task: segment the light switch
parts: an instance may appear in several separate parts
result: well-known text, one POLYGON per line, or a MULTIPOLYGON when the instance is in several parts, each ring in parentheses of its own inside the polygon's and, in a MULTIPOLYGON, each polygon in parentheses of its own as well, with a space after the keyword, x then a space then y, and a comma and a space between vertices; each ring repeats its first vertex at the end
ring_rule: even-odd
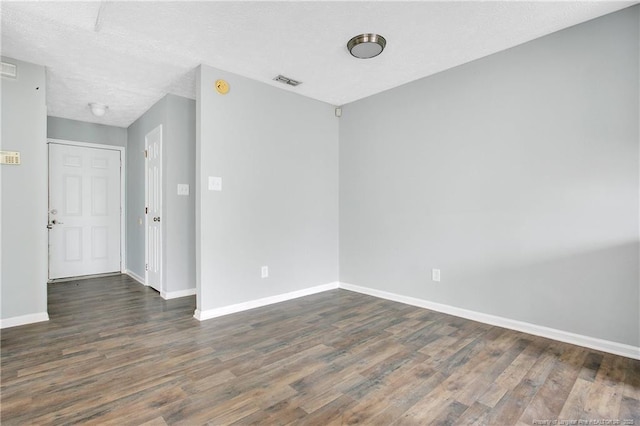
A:
POLYGON ((178 184, 177 187, 177 195, 188 196, 189 194, 189 185, 187 184, 178 184))
POLYGON ((208 185, 208 189, 212 191, 222 191, 222 178, 220 177, 209 176, 208 185))

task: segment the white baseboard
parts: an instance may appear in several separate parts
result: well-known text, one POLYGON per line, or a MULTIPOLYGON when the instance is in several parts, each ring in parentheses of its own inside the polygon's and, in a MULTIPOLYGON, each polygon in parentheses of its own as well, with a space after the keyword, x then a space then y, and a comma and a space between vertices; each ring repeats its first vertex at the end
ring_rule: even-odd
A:
POLYGON ((40 312, 42 313, 31 314, 20 316, 3 319, 0 320, 0 327, 1 329, 18 326, 39 322, 48 321, 49 317, 47 312, 40 312))
POLYGON ((423 308, 505 328, 593 349, 640 360, 640 347, 633 346, 578 334, 493 315, 469 310, 416 298, 346 283, 340 282, 339 288, 423 308))
POLYGON ((125 273, 130 277, 141 284, 146 286, 145 280, 144 278, 129 270, 126 270, 125 273))
POLYGON ((161 297, 166 300, 178 298, 187 296, 191 296, 196 294, 196 288, 190 288, 192 289, 178 290, 180 291, 164 292, 165 291, 160 292, 161 297))
POLYGON ((318 293, 339 288, 339 282, 330 283, 296 291, 273 296, 218 308, 201 311, 197 309, 193 316, 200 321, 256 308, 281 302, 318 293))

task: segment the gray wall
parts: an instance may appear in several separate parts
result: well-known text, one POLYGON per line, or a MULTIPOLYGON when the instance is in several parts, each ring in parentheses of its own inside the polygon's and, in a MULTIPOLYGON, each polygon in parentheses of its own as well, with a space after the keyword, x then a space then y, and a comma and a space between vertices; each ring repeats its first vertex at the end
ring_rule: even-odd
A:
POLYGON ((198 282, 198 309, 202 311, 307 288, 336 281, 338 276, 337 259, 338 237, 338 169, 338 123, 332 106, 204 65, 198 69, 197 109, 196 182, 196 250, 198 282), (223 192, 215 192, 207 190, 208 175, 223 177, 223 192), (230 83, 230 92, 223 96, 214 91, 214 82, 222 77, 230 83), (260 279, 260 269, 264 265, 269 266, 270 278, 260 279))
POLYGON ((45 70, 43 66, 35 65, 3 57, 2 61, 16 64, 18 68, 18 79, 1 78, 1 150, 21 151, 21 165, 0 165, 1 207, 1 307, 0 318, 4 319, 26 315, 47 313, 47 295, 46 291, 47 273, 47 168, 45 82, 45 70))
POLYGON ((640 345, 639 242, 639 10, 636 6, 345 106, 340 128, 340 281, 636 346, 640 345), (441 268, 442 283, 431 282, 431 268, 441 268))
POLYGON ((144 155, 146 134, 159 125, 165 123, 165 105, 164 97, 127 128, 126 199, 126 232, 127 239, 126 250, 127 260, 126 265, 128 270, 143 278, 145 277, 145 237, 144 220, 145 198, 145 160, 144 155))
POLYGON ((126 147, 127 143, 127 129, 118 127, 80 121, 50 116, 47 116, 47 137, 50 138, 65 140, 126 147))
POLYGON ((163 219, 163 291, 172 292, 195 288, 195 176, 194 172, 195 154, 195 101, 173 95, 166 95, 127 129, 127 241, 127 269, 141 277, 145 275, 145 240, 144 217, 145 197, 144 160, 145 136, 158 125, 163 124, 163 219), (177 196, 177 183, 190 184, 190 196, 177 196))
POLYGON ((167 291, 177 291, 196 288, 195 270, 195 132, 196 128, 195 117, 195 100, 172 95, 168 95, 164 98, 166 103, 166 129, 163 162, 164 204, 165 226, 165 248, 164 257, 166 261, 164 279, 167 286, 167 291), (189 184, 190 196, 177 196, 177 184, 189 184))

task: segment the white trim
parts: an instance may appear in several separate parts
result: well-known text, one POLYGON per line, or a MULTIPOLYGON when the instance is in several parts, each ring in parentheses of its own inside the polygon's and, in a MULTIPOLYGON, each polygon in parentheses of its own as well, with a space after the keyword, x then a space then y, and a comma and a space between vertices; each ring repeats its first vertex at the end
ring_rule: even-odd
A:
POLYGON ((132 271, 130 270, 126 270, 125 273, 127 275, 139 283, 145 286, 147 286, 144 279, 132 271))
POLYGON ((70 277, 50 279, 46 282, 49 284, 54 284, 63 282, 78 281, 106 277, 120 276, 122 272, 111 272, 107 273, 95 274, 70 277))
POLYGON ((248 310, 285 301, 339 288, 339 282, 334 282, 291 292, 259 299, 222 307, 203 311, 196 309, 193 317, 201 321, 213 318, 248 310))
POLYGON ((412 297, 342 282, 330 283, 292 292, 241 303, 203 311, 196 309, 193 317, 201 321, 293 299, 338 288, 410 305, 496 326, 530 334, 601 351, 640 360, 640 347, 620 343, 578 334, 502 317, 465 309, 412 297))
POLYGON ((0 321, 0 327, 1 329, 18 326, 39 322, 48 321, 49 317, 47 312, 42 312, 40 313, 31 314, 2 319, 0 321))
MULTIPOLYGON (((121 264, 120 273, 126 273, 126 216, 125 218, 126 210, 126 147, 103 144, 91 143, 58 139, 51 138, 47 138, 47 144, 53 143, 61 145, 65 145, 98 149, 119 151, 121 163, 120 170, 120 235, 121 233, 120 242, 120 263, 121 264)), ((47 181, 49 178, 48 171, 47 173, 47 181)), ((47 182, 48 186, 48 192, 49 190, 49 182, 47 182)))
POLYGON ((125 147, 114 145, 102 144, 86 142, 66 140, 60 139, 51 138, 47 138, 47 143, 54 143, 64 145, 92 148, 111 150, 115 150, 124 151, 125 147))
POLYGON ((346 283, 340 282, 339 288, 410 305, 448 314, 463 318, 547 338, 610 353, 640 360, 640 347, 633 346, 578 334, 511 319, 469 310, 416 298, 346 283))
POLYGON ((178 298, 195 295, 196 293, 196 288, 190 288, 192 289, 187 289, 183 290, 167 292, 164 291, 160 292, 161 297, 166 300, 178 298))
MULTIPOLYGON (((160 292, 160 295, 163 299, 168 300, 182 297, 191 296, 196 294, 196 288, 190 288, 192 289, 178 290, 179 291, 166 292, 164 291, 160 292)), ((145 286, 149 286, 145 282, 144 278, 129 270, 127 270, 126 273, 127 275, 139 283, 145 286)))

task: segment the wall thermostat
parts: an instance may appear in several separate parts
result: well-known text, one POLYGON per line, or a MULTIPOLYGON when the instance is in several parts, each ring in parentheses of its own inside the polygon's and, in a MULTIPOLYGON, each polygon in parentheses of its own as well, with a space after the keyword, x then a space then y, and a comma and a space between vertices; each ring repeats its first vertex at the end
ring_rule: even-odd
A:
POLYGON ((20 157, 20 152, 8 151, 0 151, 0 164, 20 165, 21 164, 20 157))
POLYGON ((229 85, 225 80, 221 79, 220 79, 215 82, 216 91, 218 92, 218 93, 223 95, 228 93, 229 91, 229 85))

